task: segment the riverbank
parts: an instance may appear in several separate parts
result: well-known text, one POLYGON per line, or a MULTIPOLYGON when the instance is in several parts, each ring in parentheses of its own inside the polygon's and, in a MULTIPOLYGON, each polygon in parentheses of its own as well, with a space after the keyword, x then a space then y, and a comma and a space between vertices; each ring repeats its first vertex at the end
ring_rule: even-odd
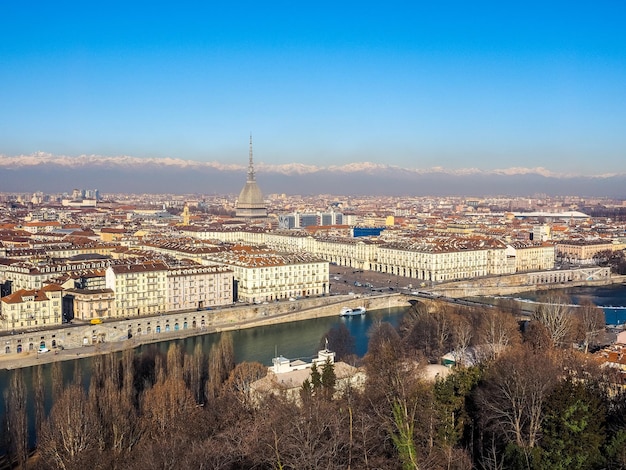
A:
POLYGON ((142 345, 202 335, 337 315, 343 306, 355 307, 361 305, 370 310, 408 305, 408 298, 398 293, 369 296, 358 296, 350 295, 298 300, 294 302, 287 302, 236 307, 229 307, 208 312, 196 312, 180 313, 130 320, 109 321, 99 325, 78 325, 61 329, 35 333, 31 332, 2 337, 7 344, 10 340, 16 351, 18 344, 32 344, 41 338, 49 344, 54 340, 56 347, 45 353, 37 352, 38 347, 22 352, 17 352, 0 355, 0 369, 12 369, 59 361, 65 361, 137 348, 142 345), (132 331, 130 339, 127 331, 132 331), (89 342, 85 343, 85 337, 89 342))

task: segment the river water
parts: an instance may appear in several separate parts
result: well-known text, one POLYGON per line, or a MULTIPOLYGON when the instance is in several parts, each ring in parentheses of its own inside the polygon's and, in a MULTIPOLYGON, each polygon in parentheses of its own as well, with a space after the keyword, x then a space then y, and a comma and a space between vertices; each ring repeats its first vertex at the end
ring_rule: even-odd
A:
MULTIPOLYGON (((319 344, 328 330, 340 323, 345 323, 355 340, 356 353, 360 358, 367 352, 368 332, 372 325, 378 322, 389 322, 396 327, 409 307, 396 307, 385 309, 368 311, 364 316, 343 318, 338 316, 326 317, 252 328, 229 332, 233 338, 235 362, 257 361, 269 366, 276 353, 290 359, 309 360, 317 356, 319 344)), ((221 333, 208 333, 208 334, 144 345, 136 348, 137 354, 155 347, 166 353, 171 343, 178 343, 188 353, 192 353, 197 344, 201 344, 205 353, 209 353, 211 346, 219 341, 221 333)), ((67 382, 71 379, 77 361, 80 366, 85 386, 89 384, 92 365, 92 357, 86 357, 74 360, 61 362, 64 377, 67 382)), ((5 412, 4 392, 8 387, 12 370, 0 370, 0 416, 5 412)), ((28 393, 28 400, 32 405, 32 368, 24 368, 24 377, 28 393)), ((42 365, 47 392, 51 383, 51 363, 42 365)), ((50 408, 50 393, 46 393, 46 409, 50 408)), ((33 423, 31 411, 30 427, 32 431, 33 423)))
MULTIPOLYGON (((559 289, 558 291, 567 295, 572 299, 572 303, 577 304, 583 299, 588 298, 597 305, 603 308, 605 315, 607 325, 624 325, 626 322, 626 285, 620 284, 597 287, 579 287, 567 289, 559 289)), ((536 301, 544 293, 529 292, 520 294, 515 297, 536 301)))

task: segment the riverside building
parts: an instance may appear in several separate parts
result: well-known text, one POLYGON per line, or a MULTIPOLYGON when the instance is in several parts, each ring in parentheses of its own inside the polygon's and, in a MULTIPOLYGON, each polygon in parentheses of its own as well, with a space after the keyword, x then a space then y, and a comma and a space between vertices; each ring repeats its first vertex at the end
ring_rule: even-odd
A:
POLYGON ((256 303, 306 296, 328 295, 329 283, 329 266, 328 262, 308 253, 293 254, 276 252, 270 249, 239 245, 228 251, 216 253, 208 257, 207 262, 228 266, 234 272, 235 286, 234 296, 241 302, 256 303))

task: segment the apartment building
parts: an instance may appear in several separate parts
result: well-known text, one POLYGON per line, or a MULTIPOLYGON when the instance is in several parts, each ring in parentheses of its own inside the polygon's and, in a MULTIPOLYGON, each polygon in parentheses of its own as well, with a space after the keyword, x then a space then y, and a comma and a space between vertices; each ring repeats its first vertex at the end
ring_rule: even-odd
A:
POLYGON ((555 247, 553 243, 546 242, 516 241, 509 244, 507 248, 507 256, 514 258, 514 272, 524 272, 548 270, 554 269, 555 265, 555 247))
POLYGON ((329 263, 317 257, 306 253, 295 254, 279 253, 272 250, 239 245, 227 252, 216 253, 208 258, 208 262, 215 263, 227 266, 233 271, 236 287, 235 297, 240 301, 254 303, 306 296, 324 295, 328 293, 329 285, 329 263))
POLYGON ((324 259, 335 264, 353 267, 357 269, 370 270, 377 257, 382 242, 378 242, 362 238, 320 238, 315 240, 314 253, 324 259))
POLYGON ((27 261, 19 261, 8 259, 0 260, 0 279, 11 281, 13 291, 22 289, 29 290, 39 290, 49 281, 57 277, 71 273, 89 272, 93 270, 101 269, 105 269, 111 264, 111 260, 105 259, 78 261, 68 261, 60 263, 35 263, 27 261))
POLYGON ((62 287, 55 285, 48 285, 39 289, 20 289, 0 299, 0 329, 5 330, 16 330, 34 327, 57 325, 62 324, 62 287))
POLYGON ((85 289, 73 288, 64 290, 63 303, 65 316, 70 319, 72 318, 87 321, 98 318, 112 318, 117 317, 115 306, 115 294, 113 290, 105 288, 99 289, 85 289))
POLYGON ((112 290, 115 295, 115 306, 112 313, 117 317, 127 317, 165 313, 167 309, 166 289, 168 268, 162 261, 137 261, 129 263, 111 266, 106 270, 106 288, 112 290))
POLYGON ((556 246, 556 252, 558 257, 566 261, 583 264, 594 264, 594 256, 605 251, 613 251, 619 248, 610 241, 602 240, 570 240, 568 241, 559 241, 556 246))
POLYGON ((492 274, 489 269, 506 270, 506 264, 503 260, 505 253, 505 245, 495 240, 471 238, 444 238, 437 237, 412 243, 390 243, 378 247, 378 258, 372 269, 378 271, 433 282, 437 282, 466 279, 492 274))
POLYGON ((167 311, 199 310, 226 305, 233 303, 233 270, 223 266, 204 266, 198 265, 173 268, 167 271, 167 311))

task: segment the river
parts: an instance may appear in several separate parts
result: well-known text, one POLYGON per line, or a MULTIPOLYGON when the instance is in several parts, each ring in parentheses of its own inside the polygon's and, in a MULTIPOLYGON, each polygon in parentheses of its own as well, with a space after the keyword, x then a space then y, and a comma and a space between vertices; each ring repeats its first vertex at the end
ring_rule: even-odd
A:
MULTIPOLYGON (((355 340, 356 353, 360 358, 367 352, 368 338, 368 331, 374 323, 381 321, 397 326, 409 307, 396 307, 385 309, 368 311, 364 316, 343 318, 338 316, 326 317, 245 329, 229 332, 233 338, 235 362, 257 361, 269 366, 276 352, 286 358, 308 360, 317 356, 318 347, 325 333, 330 329, 341 322, 345 323, 355 340)), ((219 340, 222 333, 208 333, 208 334, 144 345, 136 348, 137 354, 155 347, 166 353, 171 343, 179 343, 187 353, 192 353, 197 344, 201 344, 204 352, 209 353, 211 346, 219 340)), ((60 362, 66 382, 71 379, 77 361, 80 366, 85 386, 89 383, 92 366, 92 356, 79 359, 60 362)), ((5 413, 4 392, 8 386, 13 370, 0 370, 0 415, 5 413)), ((27 389, 28 400, 32 405, 32 368, 24 368, 24 377, 27 389)), ((51 363, 42 364, 47 392, 49 392, 51 381, 51 363)), ((50 408, 50 392, 46 394, 46 409, 50 408)), ((29 428, 33 429, 32 411, 29 428)))
MULTIPOLYGON (((603 308, 605 315, 607 325, 624 325, 626 322, 626 285, 622 284, 617 284, 613 285, 596 287, 579 287, 556 290, 572 298, 572 303, 577 304, 583 299, 588 298, 597 305, 603 308)), ((515 297, 535 301, 539 299, 546 291, 540 293, 532 292, 521 293, 515 297)))

